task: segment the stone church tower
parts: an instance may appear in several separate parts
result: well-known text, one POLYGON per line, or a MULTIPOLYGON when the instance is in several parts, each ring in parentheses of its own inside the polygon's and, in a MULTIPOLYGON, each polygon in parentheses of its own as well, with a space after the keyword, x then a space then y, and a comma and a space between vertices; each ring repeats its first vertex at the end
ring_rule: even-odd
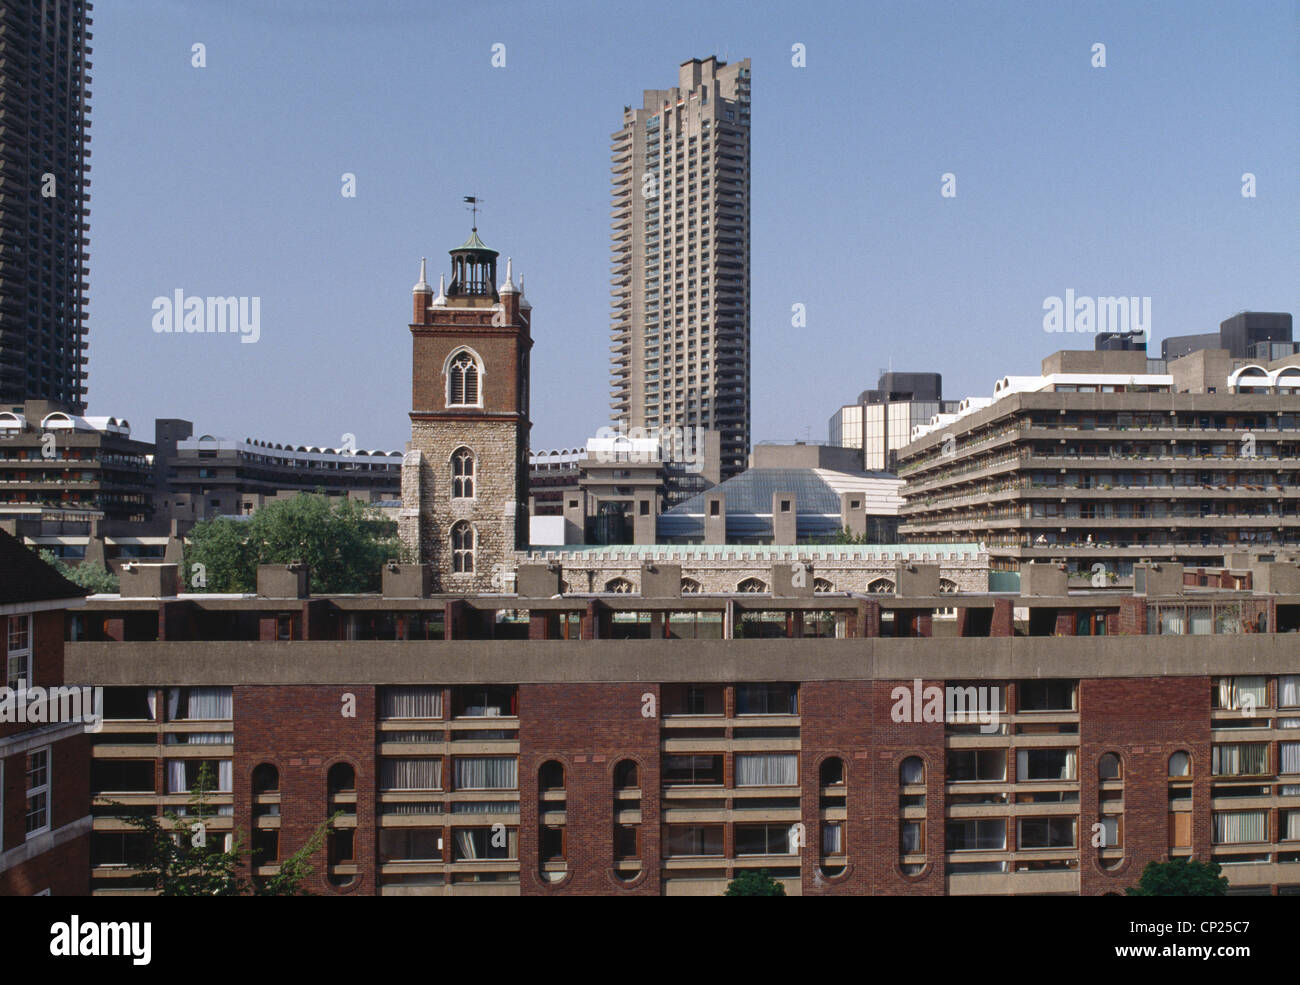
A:
POLYGON ((508 258, 504 283, 497 288, 497 252, 487 248, 474 229, 467 242, 451 251, 451 285, 441 276, 436 298, 426 279, 425 260, 421 261, 420 281, 413 287, 411 440, 402 466, 402 506, 398 527, 409 560, 431 565, 435 592, 487 592, 509 590, 515 550, 526 546, 528 526, 529 370, 531 306, 524 297, 522 276, 516 288, 508 258))

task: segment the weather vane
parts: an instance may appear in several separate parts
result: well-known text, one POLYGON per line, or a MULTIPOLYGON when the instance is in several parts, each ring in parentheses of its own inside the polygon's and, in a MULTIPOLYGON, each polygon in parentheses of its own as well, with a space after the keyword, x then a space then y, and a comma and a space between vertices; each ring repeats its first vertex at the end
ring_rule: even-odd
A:
POLYGON ((472 228, 475 233, 477 230, 477 208, 481 201, 477 196, 463 196, 464 203, 470 204, 472 212, 472 228))

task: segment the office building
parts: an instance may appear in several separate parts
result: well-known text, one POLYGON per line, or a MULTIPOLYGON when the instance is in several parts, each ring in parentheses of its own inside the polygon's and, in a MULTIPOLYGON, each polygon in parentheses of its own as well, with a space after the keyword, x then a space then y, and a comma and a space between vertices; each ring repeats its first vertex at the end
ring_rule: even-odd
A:
POLYGON ((642 108, 624 107, 622 128, 612 136, 613 188, 611 363, 611 418, 629 428, 700 429, 720 431, 721 476, 726 479, 744 469, 750 442, 750 60, 727 64, 710 56, 681 64, 677 87, 644 91, 642 108))
POLYGON ((868 471, 893 472, 897 466, 897 451, 910 442, 913 427, 927 423, 937 414, 955 412, 959 402, 942 400, 942 375, 935 373, 897 373, 881 372, 876 389, 863 391, 855 403, 843 407, 829 420, 829 443, 833 446, 860 449, 862 456, 860 467, 868 471))
POLYGON ((0 10, 0 208, 0 407, 40 399, 76 415, 86 409, 86 306, 90 179, 89 148, 91 4, 82 0, 43 0, 6 4, 0 10))
POLYGON ((1168 337, 1161 342, 1161 357, 1167 361, 1199 351, 1225 349, 1235 359, 1252 359, 1270 361, 1297 353, 1297 346, 1292 340, 1292 317, 1290 313, 1241 312, 1221 322, 1218 333, 1168 337))

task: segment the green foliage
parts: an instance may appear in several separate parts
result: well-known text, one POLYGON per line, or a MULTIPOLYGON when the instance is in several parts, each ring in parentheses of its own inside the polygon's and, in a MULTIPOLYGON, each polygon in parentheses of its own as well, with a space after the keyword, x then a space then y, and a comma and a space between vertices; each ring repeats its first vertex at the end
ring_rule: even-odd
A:
POLYGON ((260 564, 306 563, 311 573, 312 591, 324 594, 343 594, 378 591, 384 562, 403 555, 393 523, 365 504, 343 498, 332 502, 325 494, 301 494, 289 500, 268 503, 247 519, 222 518, 198 523, 189 534, 182 574, 191 591, 226 592, 256 592, 256 568, 260 564), (203 564, 206 584, 194 585, 194 564, 203 564))
POLYGON ((98 563, 85 563, 73 566, 58 558, 50 550, 40 550, 39 555, 41 560, 55 568, 60 575, 77 585, 96 593, 114 594, 120 591, 118 577, 98 563))
POLYGON ((784 885, 772 878, 766 868, 758 871, 748 870, 741 873, 729 883, 724 896, 786 896, 784 885))
POLYGON ((1144 869, 1138 885, 1127 889, 1128 896, 1225 896, 1229 880, 1221 875, 1221 865, 1212 861, 1207 863, 1181 858, 1160 862, 1149 862, 1144 869))
POLYGON ((240 867, 250 853, 241 832, 232 832, 230 849, 224 849, 224 834, 211 830, 216 811, 209 800, 214 783, 211 767, 206 762, 201 765, 184 817, 171 810, 164 813, 165 825, 155 816, 123 815, 126 822, 146 835, 142 857, 133 863, 163 896, 311 896, 303 885, 314 870, 309 860, 321 847, 338 813, 316 829, 304 845, 279 864, 279 873, 258 884, 250 884, 240 873, 240 867))

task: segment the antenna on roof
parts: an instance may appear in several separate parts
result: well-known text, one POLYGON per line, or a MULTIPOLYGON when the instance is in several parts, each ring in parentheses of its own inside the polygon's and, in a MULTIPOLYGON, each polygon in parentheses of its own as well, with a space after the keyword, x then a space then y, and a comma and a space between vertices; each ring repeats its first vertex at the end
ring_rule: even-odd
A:
POLYGON ((476 196, 463 196, 463 202, 471 205, 472 215, 472 229, 475 233, 477 229, 476 221, 478 204, 482 204, 481 199, 476 196))

